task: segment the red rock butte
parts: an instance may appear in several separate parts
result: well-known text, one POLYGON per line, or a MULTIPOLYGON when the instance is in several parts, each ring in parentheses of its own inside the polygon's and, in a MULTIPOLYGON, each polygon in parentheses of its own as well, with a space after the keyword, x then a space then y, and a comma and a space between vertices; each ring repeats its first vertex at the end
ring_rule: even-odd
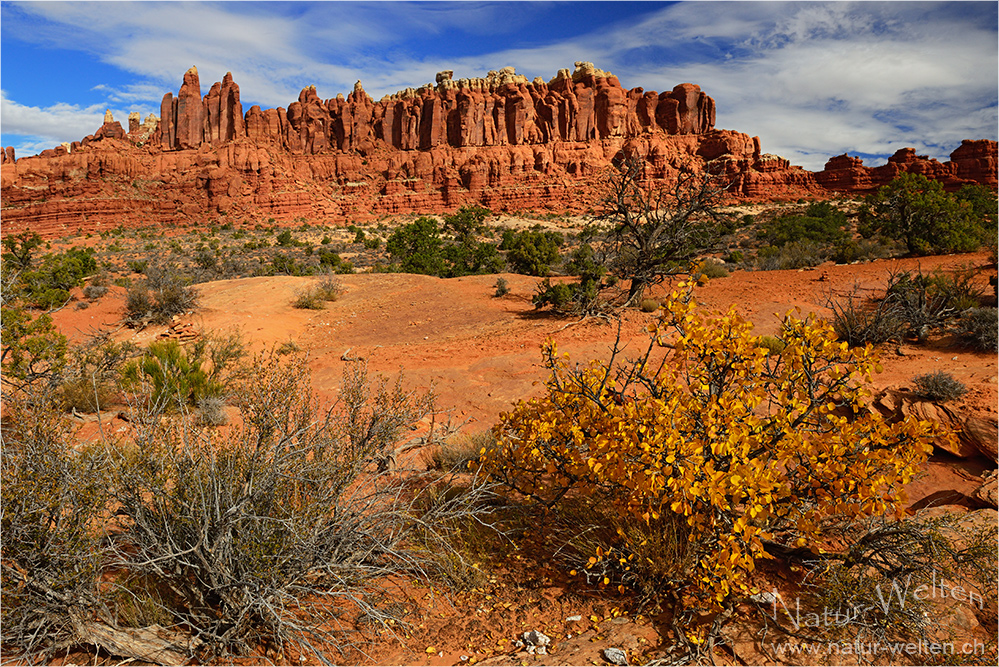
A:
POLYGON ((4 235, 32 229, 48 237, 112 227, 218 220, 222 217, 296 219, 329 223, 365 220, 385 214, 440 212, 475 203, 497 211, 548 210, 578 214, 593 206, 612 161, 626 155, 644 160, 649 178, 670 180, 681 169, 709 170, 725 176, 730 197, 752 200, 869 192, 907 171, 938 179, 950 190, 969 183, 997 186, 997 143, 991 140, 964 141, 946 163, 916 155, 914 149, 902 148, 882 167, 866 168, 859 158, 842 155, 830 159, 822 172, 808 172, 778 156, 762 153, 759 139, 736 131, 715 129, 715 102, 696 85, 682 82, 667 93, 623 88, 615 76, 580 61, 573 72, 563 68, 549 81, 529 80, 508 67, 479 78, 454 80, 452 71, 438 73, 436 83, 373 100, 358 81, 350 95, 323 100, 310 85, 286 108, 242 110, 239 87, 229 72, 203 96, 196 66, 186 71, 178 94, 166 93, 158 117, 130 114, 127 131, 107 112, 104 123, 92 136, 18 160, 10 146, 3 151, 1 192, 4 235))

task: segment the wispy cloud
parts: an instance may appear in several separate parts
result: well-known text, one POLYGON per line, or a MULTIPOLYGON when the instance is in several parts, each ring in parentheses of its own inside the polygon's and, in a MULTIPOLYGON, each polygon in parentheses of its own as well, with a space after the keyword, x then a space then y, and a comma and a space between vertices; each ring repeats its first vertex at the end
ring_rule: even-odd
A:
MULTIPOLYGON (((509 64, 527 76, 548 78, 577 60, 588 60, 617 74, 624 85, 666 91, 681 82, 697 82, 718 103, 718 126, 760 136, 765 149, 811 169, 821 169, 826 158, 845 151, 884 156, 905 145, 942 159, 965 138, 996 137, 997 9, 994 3, 759 2, 651 4, 638 6, 642 14, 629 21, 596 21, 549 41, 545 30, 568 12, 594 12, 598 3, 117 3, 49 2, 5 5, 4 34, 54 48, 68 45, 131 74, 132 81, 102 83, 108 105, 158 107, 163 92, 178 89, 182 73, 194 63, 202 74, 203 90, 231 70, 247 103, 286 107, 306 85, 315 85, 322 98, 348 92, 359 78, 373 98, 433 81, 436 72, 449 68, 458 77, 479 76, 509 64)), ((59 130, 46 120, 21 117, 22 129, 37 136, 68 137, 69 128, 59 130)), ((74 130, 94 115, 81 108, 71 125, 74 130)), ((4 98, 3 132, 12 133, 6 110, 13 103, 4 98)), ((46 107, 70 118, 72 105, 46 107)))
POLYGON ((38 137, 39 142, 47 138, 53 138, 42 148, 50 148, 62 141, 77 140, 95 131, 103 122, 105 108, 96 105, 84 108, 75 105, 60 103, 43 108, 22 105, 9 99, 5 91, 0 91, 0 117, 2 117, 4 133, 38 137))

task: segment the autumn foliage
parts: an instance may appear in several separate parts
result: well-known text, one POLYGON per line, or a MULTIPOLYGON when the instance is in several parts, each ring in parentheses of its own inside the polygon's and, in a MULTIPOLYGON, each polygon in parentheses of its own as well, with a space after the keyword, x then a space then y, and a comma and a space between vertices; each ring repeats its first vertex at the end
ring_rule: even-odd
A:
POLYGON ((694 310, 689 287, 680 284, 650 327, 651 342, 638 358, 626 360, 617 345, 609 360, 574 366, 549 343, 542 352, 551 373, 544 396, 517 404, 497 425, 498 444, 482 454, 489 469, 511 488, 551 508, 597 502, 612 509, 618 526, 590 557, 583 569, 609 573, 599 578, 604 585, 617 583, 610 574, 656 565, 649 557, 648 541, 669 542, 669 558, 682 565, 661 592, 679 606, 718 609, 752 592, 753 573, 760 559, 770 558, 776 546, 796 548, 821 544, 823 532, 832 522, 901 513, 902 488, 930 452, 933 437, 950 437, 912 418, 891 425, 864 404, 868 395, 861 383, 879 369, 872 347, 853 349, 838 340, 828 324, 811 316, 801 319, 788 314, 782 325, 783 350, 768 349, 733 308, 727 314, 708 316, 694 310), (621 528, 637 524, 648 527, 643 532, 621 528))

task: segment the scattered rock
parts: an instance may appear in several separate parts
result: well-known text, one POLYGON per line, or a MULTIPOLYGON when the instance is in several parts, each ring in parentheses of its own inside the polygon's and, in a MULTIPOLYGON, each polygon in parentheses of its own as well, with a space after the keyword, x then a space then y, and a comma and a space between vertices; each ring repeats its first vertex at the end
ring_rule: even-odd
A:
POLYGON ((625 666, 629 664, 626 653, 622 650, 618 648, 607 648, 603 650, 603 655, 606 660, 612 664, 625 666))
POLYGON ((973 497, 976 500, 991 508, 999 508, 999 481, 996 469, 986 474, 984 478, 985 482, 974 492, 973 497))
POLYGON ((528 654, 535 655, 547 655, 547 648, 550 644, 551 640, 548 636, 536 630, 526 632, 522 634, 522 639, 515 642, 516 648, 524 648, 528 654))
POLYGON ((192 322, 181 323, 176 320, 180 319, 176 316, 173 320, 175 323, 164 332, 160 333, 157 337, 158 340, 175 340, 182 343, 193 341, 199 337, 200 333, 192 322))
POLYGON ((764 591, 757 594, 751 595, 750 599, 760 604, 767 605, 772 605, 781 599, 779 594, 774 591, 764 591))

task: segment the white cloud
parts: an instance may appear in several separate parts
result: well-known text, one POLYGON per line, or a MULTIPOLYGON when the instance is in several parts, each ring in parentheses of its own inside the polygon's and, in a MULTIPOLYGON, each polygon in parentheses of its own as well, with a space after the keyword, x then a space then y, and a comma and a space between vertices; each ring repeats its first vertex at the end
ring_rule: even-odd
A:
MULTIPOLYGON (((81 106, 61 103, 45 107, 26 106, 8 98, 6 91, 0 90, 0 127, 5 135, 17 135, 22 137, 14 147, 18 155, 30 155, 66 142, 77 141, 93 133, 102 126, 107 108, 103 105, 81 106)), ((111 108, 112 114, 127 132, 127 114, 133 109, 111 108)))
POLYGON ((732 56, 726 60, 708 59, 655 69, 639 65, 640 79, 649 87, 667 87, 680 80, 698 83, 718 102, 718 126, 760 136, 765 150, 783 155, 809 169, 821 169, 827 157, 845 152, 887 155, 906 145, 943 160, 966 138, 996 137, 996 74, 998 66, 995 23, 963 15, 968 8, 930 3, 811 3, 797 4, 725 3, 724 11, 711 13, 695 3, 670 7, 648 21, 642 37, 648 42, 656 30, 672 24, 681 41, 696 36, 720 36, 716 47, 732 56))

